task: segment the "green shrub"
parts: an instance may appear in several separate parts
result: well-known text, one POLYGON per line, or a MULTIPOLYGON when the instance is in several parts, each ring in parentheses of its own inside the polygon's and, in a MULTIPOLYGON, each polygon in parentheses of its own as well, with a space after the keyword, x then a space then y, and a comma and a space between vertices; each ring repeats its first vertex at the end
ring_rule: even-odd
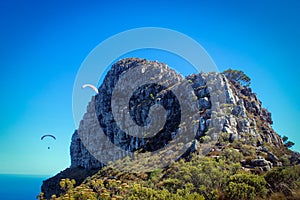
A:
POLYGON ((175 194, 169 192, 169 191, 165 189, 161 190, 155 190, 151 188, 142 187, 138 186, 134 186, 131 190, 126 196, 126 199, 131 200, 149 199, 164 200, 204 200, 204 198, 203 196, 196 193, 188 193, 183 196, 182 195, 177 193, 175 194))
POLYGON ((281 192, 285 195, 288 196, 292 196, 293 192, 300 189, 300 165, 296 165, 296 166, 285 167, 281 167, 275 168, 265 174, 265 179, 270 186, 272 191, 275 192, 281 192))
POLYGON ((234 200, 253 200, 255 197, 255 188, 245 183, 240 183, 230 182, 226 191, 227 195, 226 193, 227 198, 234 200))
POLYGON ((227 198, 232 199, 237 199, 241 200, 246 199, 244 200, 252 199, 250 200, 255 199, 258 197, 265 197, 265 196, 267 192, 266 186, 266 182, 264 178, 260 176, 248 173, 239 173, 241 174, 236 174, 231 176, 228 181, 227 184, 227 188, 225 189, 226 195, 227 198))
POLYGON ((244 156, 253 157, 256 155, 256 150, 254 146, 248 145, 242 145, 240 149, 241 152, 244 156))
POLYGON ((228 148, 224 150, 222 154, 222 158, 223 156, 224 158, 227 162, 235 163, 239 162, 244 158, 242 153, 241 153, 237 150, 232 148, 228 148))
POLYGON ((170 168, 166 173, 164 178, 162 187, 174 193, 178 192, 178 191, 183 189, 187 190, 188 189, 191 194, 195 192, 202 195, 207 199, 216 199, 219 194, 215 191, 224 189, 225 184, 228 177, 234 174, 241 168, 240 164, 229 164, 223 160, 216 161, 215 159, 206 157, 202 158, 195 156, 188 162, 185 162, 182 160, 173 164, 170 168), (187 188, 186 188, 188 184, 192 184, 187 188))

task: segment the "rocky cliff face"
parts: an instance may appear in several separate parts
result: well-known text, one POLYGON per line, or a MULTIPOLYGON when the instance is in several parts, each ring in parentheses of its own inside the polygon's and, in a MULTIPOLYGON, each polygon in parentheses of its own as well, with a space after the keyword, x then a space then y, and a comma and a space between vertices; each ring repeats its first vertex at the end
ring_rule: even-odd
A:
MULTIPOLYGON (((265 147, 283 148, 283 144, 282 140, 275 132, 272 128, 272 124, 271 113, 262 107, 262 103, 258 99, 256 94, 252 92, 250 88, 241 86, 240 84, 227 79, 225 75, 218 73, 202 73, 188 76, 187 79, 191 84, 197 97, 199 109, 199 118, 197 121, 199 128, 196 135, 197 142, 202 142, 216 137, 222 135, 223 144, 221 140, 215 144, 216 149, 220 149, 225 144, 224 141, 232 142, 239 140, 259 149, 265 147)), ((148 115, 150 107, 159 99, 166 99, 166 101, 159 103, 168 109, 169 117, 163 131, 160 131, 153 139, 147 139, 130 136, 120 129, 113 117, 112 108, 110 103, 113 90, 121 75, 130 68, 140 67, 142 71, 149 67, 153 68, 157 67, 161 71, 157 74, 153 73, 153 79, 156 80, 157 76, 176 77, 176 82, 180 83, 183 79, 179 74, 167 67, 167 65, 138 59, 125 59, 116 63, 108 73, 103 84, 99 89, 99 94, 92 100, 82 121, 79 128, 80 132, 96 132, 95 127, 88 125, 96 123, 92 117, 94 110, 90 107, 95 106, 98 119, 107 136, 117 145, 129 152, 142 148, 150 151, 158 148, 162 146, 172 139, 172 134, 176 134, 176 130, 171 129, 180 125, 179 114, 175 112, 179 105, 171 94, 162 92, 167 90, 158 87, 148 86, 140 89, 132 99, 131 103, 140 109, 134 111, 135 120, 139 125, 148 120, 148 115), (151 95, 155 95, 151 102, 151 95)), ((104 165, 92 156, 82 143, 76 131, 72 137, 71 150, 71 158, 72 162, 71 167, 83 167, 88 169, 101 167, 104 165)), ((116 155, 115 161, 123 156, 116 155)), ((131 132, 138 131, 133 128, 131 132)), ((125 93, 127 88, 122 88, 125 93)), ((123 109, 119 107, 116 109, 123 109)))
MULTIPOLYGON (((255 151, 256 156, 246 160, 240 160, 245 169, 258 168, 262 170, 267 170, 274 166, 281 166, 280 157, 286 155, 286 149, 280 136, 273 130, 271 114, 263 107, 256 94, 252 92, 250 88, 242 86, 233 80, 227 79, 225 75, 220 73, 202 73, 189 76, 185 79, 170 68, 165 64, 139 59, 125 59, 114 64, 106 76, 103 83, 99 89, 99 94, 92 98, 90 103, 77 131, 73 135, 70 149, 71 155, 71 170, 80 167, 88 170, 93 169, 99 169, 105 165, 97 160, 90 152, 94 149, 99 149, 99 145, 87 150, 80 137, 80 133, 88 133, 89 141, 95 140, 92 135, 97 132, 98 127, 89 125, 96 123, 100 125, 108 139, 129 154, 137 150, 154 151, 164 146, 187 126, 180 121, 180 112, 182 108, 174 95, 168 90, 179 86, 186 79, 191 86, 198 105, 197 119, 193 120, 197 129, 194 140, 190 145, 188 152, 193 152, 209 155, 217 155, 232 143, 236 151, 243 152, 241 145, 251 146, 255 151), (124 105, 117 104, 112 106, 111 102, 113 91, 124 72, 135 68, 143 72, 150 68, 153 72, 152 76, 153 80, 164 80, 159 84, 147 84, 135 91, 129 101, 128 109, 134 122, 141 126, 147 125, 151 119, 149 115, 154 104, 160 104, 166 111, 166 122, 162 129, 158 131, 156 135, 146 138, 135 137, 125 132, 139 132, 137 126, 126 126, 129 122, 122 120, 128 130, 124 131, 116 121, 113 114, 114 109, 120 110, 124 109, 124 105), (214 141, 213 145, 207 146, 209 141, 214 141), (168 85, 168 87, 161 87, 161 85, 168 85)), ((120 154, 113 155, 114 161, 127 155, 120 154)), ((126 93, 131 90, 124 85, 120 90, 126 93)), ((134 76, 127 80, 135 80, 134 76)), ((100 152, 108 155, 110 152, 100 152)), ((96 144, 91 141, 91 146, 96 144)), ((158 119, 159 122, 165 119, 158 119)))
POLYGON ((83 167, 81 168, 90 169, 98 169, 103 167, 104 165, 97 160, 85 147, 83 143, 82 143, 77 130, 73 134, 70 148, 71 164, 70 168, 83 167))

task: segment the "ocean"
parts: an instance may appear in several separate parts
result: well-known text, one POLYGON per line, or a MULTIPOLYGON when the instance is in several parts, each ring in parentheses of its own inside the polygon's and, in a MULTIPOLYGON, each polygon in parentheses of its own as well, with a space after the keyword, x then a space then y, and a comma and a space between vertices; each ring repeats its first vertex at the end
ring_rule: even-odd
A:
POLYGON ((47 176, 29 175, 16 175, 4 174, 0 174, 0 200, 35 200, 37 195, 39 194, 41 189, 42 181, 48 178, 47 176))

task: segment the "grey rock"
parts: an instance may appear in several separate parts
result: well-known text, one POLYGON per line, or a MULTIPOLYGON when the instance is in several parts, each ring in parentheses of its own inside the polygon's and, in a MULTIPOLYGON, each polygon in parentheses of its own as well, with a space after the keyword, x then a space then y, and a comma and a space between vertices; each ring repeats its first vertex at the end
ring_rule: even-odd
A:
POLYGON ((76 130, 73 135, 72 137, 70 149, 71 161, 71 168, 82 167, 82 168, 89 169, 102 168, 104 165, 100 162, 86 149, 79 136, 77 130, 76 130))
POLYGON ((267 160, 263 159, 254 159, 252 160, 251 161, 252 165, 256 167, 260 167, 267 166, 269 164, 267 160))
POLYGON ((236 140, 238 139, 238 134, 234 133, 231 133, 229 137, 229 142, 231 142, 231 143, 236 140))
POLYGON ((278 162, 279 159, 276 157, 278 156, 276 156, 272 153, 271 152, 267 152, 268 156, 267 154, 267 160, 272 161, 270 162, 274 163, 278 162))
POLYGON ((263 159, 265 158, 261 156, 257 156, 257 159, 263 159))
POLYGON ((282 163, 280 162, 274 162, 273 165, 275 167, 281 167, 282 165, 282 163))
POLYGON ((254 101, 250 104, 252 104, 252 107, 255 114, 258 115, 260 114, 260 109, 261 111, 260 105, 255 101, 254 101))
POLYGON ((200 118, 199 122, 200 130, 201 131, 203 132, 206 128, 206 123, 204 118, 200 118))
POLYGON ((293 151, 291 157, 290 158, 290 162, 293 164, 300 164, 300 153, 295 151, 293 151))
POLYGON ((241 91, 242 94, 246 96, 250 96, 252 92, 251 89, 252 88, 244 87, 241 91))
POLYGON ((262 171, 266 171, 266 172, 271 170, 271 167, 268 165, 262 167, 262 171))
POLYGON ((240 119, 238 122, 238 123, 237 127, 239 132, 241 132, 245 133, 249 132, 250 123, 249 122, 246 118, 242 118, 244 119, 240 119))
POLYGON ((191 152, 195 152, 199 151, 200 147, 200 143, 196 140, 195 139, 192 143, 191 147, 189 148, 191 148, 191 152))
POLYGON ((211 103, 208 98, 209 97, 202 97, 204 98, 200 98, 198 101, 199 109, 209 109, 211 107, 211 103))
POLYGON ((233 116, 234 115, 237 117, 245 117, 246 115, 246 109, 244 103, 244 102, 241 98, 239 101, 238 99, 237 105, 236 103, 232 111, 233 116))
POLYGON ((206 122, 206 127, 209 127, 210 125, 211 119, 207 119, 206 122))

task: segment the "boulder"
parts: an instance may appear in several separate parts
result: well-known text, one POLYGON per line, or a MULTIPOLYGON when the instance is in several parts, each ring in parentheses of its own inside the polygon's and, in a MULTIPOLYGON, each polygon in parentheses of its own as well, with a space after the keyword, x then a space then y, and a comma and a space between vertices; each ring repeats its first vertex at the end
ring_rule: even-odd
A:
POLYGON ((274 163, 278 162, 279 159, 276 157, 278 156, 276 156, 272 153, 268 151, 267 153, 268 155, 267 156, 267 160, 272 161, 270 162, 274 163))
POLYGON ((263 159, 259 158, 261 159, 255 159, 251 160, 251 164, 256 167, 260 167, 267 166, 269 164, 267 160, 263 159))

